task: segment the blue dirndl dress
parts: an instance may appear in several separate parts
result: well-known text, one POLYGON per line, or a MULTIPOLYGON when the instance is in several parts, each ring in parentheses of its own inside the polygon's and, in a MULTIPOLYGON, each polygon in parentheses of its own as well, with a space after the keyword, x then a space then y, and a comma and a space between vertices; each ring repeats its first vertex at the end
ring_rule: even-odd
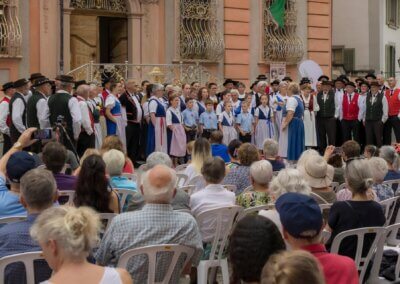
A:
POLYGON ((305 149, 305 134, 303 118, 304 112, 304 106, 301 100, 298 96, 294 96, 298 104, 296 108, 292 119, 288 126, 288 152, 287 159, 294 161, 298 160, 300 156, 305 149))
POLYGON ((149 100, 149 106, 152 100, 157 103, 157 108, 155 113, 156 119, 156 124, 158 125, 153 125, 152 121, 149 122, 148 127, 146 154, 147 156, 156 151, 160 151, 168 154, 167 146, 166 131, 166 120, 165 122, 166 115, 166 111, 162 103, 158 100, 153 98, 149 100))
MULTIPOLYGON (((108 136, 113 135, 117 135, 117 123, 115 123, 107 118, 106 117, 107 135, 108 136)), ((120 117, 122 115, 121 110, 121 103, 118 101, 120 100, 115 100, 115 105, 110 111, 112 115, 116 117, 120 117)))

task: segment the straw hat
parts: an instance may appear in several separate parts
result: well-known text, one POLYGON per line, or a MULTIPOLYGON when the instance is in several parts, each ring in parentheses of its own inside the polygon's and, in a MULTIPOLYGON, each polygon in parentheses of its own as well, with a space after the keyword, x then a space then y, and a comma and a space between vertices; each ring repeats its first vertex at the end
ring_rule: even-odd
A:
POLYGON ((298 169, 310 186, 314 188, 322 188, 329 187, 332 182, 334 174, 334 168, 330 165, 328 165, 324 158, 320 156, 310 156, 301 167, 298 168, 298 169))

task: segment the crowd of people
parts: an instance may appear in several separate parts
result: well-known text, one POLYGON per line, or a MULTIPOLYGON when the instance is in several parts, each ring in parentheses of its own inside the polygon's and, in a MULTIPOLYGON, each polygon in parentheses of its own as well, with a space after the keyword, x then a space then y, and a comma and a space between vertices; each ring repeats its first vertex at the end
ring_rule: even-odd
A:
MULTIPOLYGON (((148 277, 146 260, 142 257, 133 258, 124 269, 116 267, 121 256, 130 249, 163 244, 180 244, 195 250, 186 267, 180 259, 169 283, 179 283, 182 274, 190 275, 192 283, 196 282, 195 270, 200 261, 208 258, 215 233, 215 215, 198 223, 198 217, 210 210, 237 205, 245 209, 268 204, 268 209, 236 219, 226 250, 229 263, 231 283, 358 283, 359 277, 354 260, 358 242, 353 238, 344 240, 337 255, 329 252, 334 238, 343 231, 364 227, 383 227, 387 221, 379 202, 396 196, 397 188, 386 185, 383 181, 400 179, 398 147, 391 144, 391 131, 400 140, 399 124, 400 97, 394 78, 388 78, 389 89, 385 87, 381 77, 370 74, 355 84, 341 76, 333 82, 322 75, 314 92, 310 80, 304 77, 298 85, 289 78, 268 84, 265 77, 259 76, 248 94, 243 83, 227 79, 221 92, 213 82, 202 88, 198 82, 181 86, 144 82, 139 86, 132 80, 120 82, 107 78, 101 87, 60 74, 54 82, 40 74, 32 74, 30 81, 23 79, 2 85, 5 96, 0 105, 0 130, 4 138, 4 153, 0 160, 0 218, 18 216, 25 219, 0 226, 0 257, 27 252, 42 251, 46 262, 39 262, 36 278, 45 283, 133 283, 145 283, 148 277), (116 215, 106 229, 98 213, 112 213, 116 215), (53 128, 53 138, 41 140, 37 132, 53 128), (129 190, 128 198, 122 202, 120 189, 129 190), (338 193, 333 190, 332 183, 345 184, 338 193), (319 204, 331 204, 330 209, 321 211, 319 204), (73 197, 69 198, 63 193, 73 191, 73 197), (183 175, 187 181, 182 183, 177 178, 183 175), (327 239, 322 238, 327 231, 331 236, 327 239)), ((12 264, 6 268, 5 283, 26 283, 20 264, 12 264)), ((155 273, 156 281, 162 281, 171 258, 167 253, 159 259, 155 273)), ((366 251, 372 245, 373 237, 366 237, 363 244, 366 251)))

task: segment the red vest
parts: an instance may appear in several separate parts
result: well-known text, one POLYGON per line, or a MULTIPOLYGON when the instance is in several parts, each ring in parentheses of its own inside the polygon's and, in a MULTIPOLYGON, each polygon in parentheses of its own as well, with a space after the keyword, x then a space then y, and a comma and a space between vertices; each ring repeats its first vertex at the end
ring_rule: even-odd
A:
POLYGON ((388 115, 391 116, 396 116, 399 114, 400 108, 400 101, 398 98, 400 91, 400 89, 397 88, 393 90, 393 95, 391 96, 390 94, 391 90, 389 89, 385 91, 385 95, 387 99, 388 103, 388 110, 389 108, 388 115))
MULTIPOLYGON (((94 119, 93 114, 89 106, 90 105, 87 105, 89 116, 91 124, 91 127, 94 132, 94 119)), ((77 95, 77 100, 80 102, 85 102, 87 104, 85 100, 82 98, 78 96, 77 95)), ((83 128, 82 126, 82 131, 86 131, 83 128)))
POLYGON ((354 93, 352 99, 350 103, 349 102, 347 93, 344 93, 343 98, 342 106, 343 118, 345 120, 357 120, 358 118, 359 109, 358 104, 358 99, 359 95, 358 93, 354 93))
MULTIPOLYGON (((11 124, 11 118, 10 113, 9 113, 6 120, 6 124, 9 128, 11 124)), ((10 99, 6 96, 4 96, 4 97, 0 102, 0 103, 5 102, 8 104, 10 103, 10 99)))

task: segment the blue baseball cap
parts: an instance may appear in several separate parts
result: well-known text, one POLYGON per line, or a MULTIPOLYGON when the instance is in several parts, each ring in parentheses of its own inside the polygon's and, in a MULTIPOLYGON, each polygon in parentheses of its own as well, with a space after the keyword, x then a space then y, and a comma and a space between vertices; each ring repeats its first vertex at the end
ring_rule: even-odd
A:
POLYGON ((282 225, 290 235, 296 238, 312 238, 318 236, 323 224, 323 219, 320 207, 314 199, 306 195, 297 193, 286 193, 278 198, 275 204, 276 210, 278 211, 282 225))
POLYGON ((37 162, 35 158, 31 153, 23 151, 19 151, 11 155, 6 165, 6 167, 7 175, 10 181, 14 183, 19 183, 20 180, 25 173, 32 169, 36 168, 37 166, 37 162))

